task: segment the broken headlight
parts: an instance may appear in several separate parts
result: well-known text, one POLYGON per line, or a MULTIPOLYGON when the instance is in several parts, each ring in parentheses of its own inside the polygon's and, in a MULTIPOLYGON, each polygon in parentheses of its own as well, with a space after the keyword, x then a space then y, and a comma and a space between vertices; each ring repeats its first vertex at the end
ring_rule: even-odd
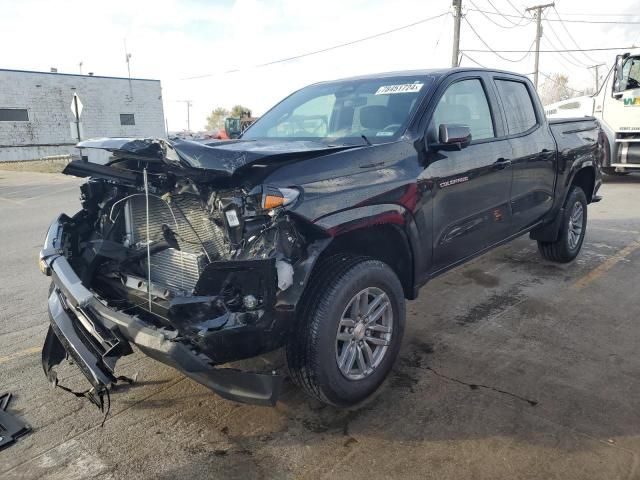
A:
POLYGON ((301 191, 296 188, 275 187, 273 186, 264 185, 255 188, 250 192, 249 196, 252 200, 255 206, 263 210, 270 210, 281 207, 293 205, 299 197, 301 191))

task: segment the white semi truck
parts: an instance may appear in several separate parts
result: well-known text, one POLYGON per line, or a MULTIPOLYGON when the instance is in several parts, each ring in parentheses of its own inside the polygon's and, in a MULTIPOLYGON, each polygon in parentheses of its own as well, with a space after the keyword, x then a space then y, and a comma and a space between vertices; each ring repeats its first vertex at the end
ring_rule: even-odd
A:
POLYGON ((582 96, 544 106, 548 118, 560 118, 590 116, 596 117, 606 135, 608 146, 608 153, 603 161, 603 171, 610 175, 624 175, 635 171, 640 173, 640 47, 616 56, 614 65, 609 72, 599 91, 592 96, 582 96))

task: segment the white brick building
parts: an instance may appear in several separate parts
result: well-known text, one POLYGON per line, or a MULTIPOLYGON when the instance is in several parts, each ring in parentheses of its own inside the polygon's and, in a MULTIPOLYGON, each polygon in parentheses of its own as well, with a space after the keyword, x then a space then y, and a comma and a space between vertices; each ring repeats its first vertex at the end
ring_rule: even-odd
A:
POLYGON ((75 146, 78 140, 77 128, 71 106, 75 92, 83 105, 80 120, 81 139, 104 137, 166 137, 160 80, 135 79, 9 70, 0 69, 0 161, 36 159, 54 155, 79 154, 75 146))

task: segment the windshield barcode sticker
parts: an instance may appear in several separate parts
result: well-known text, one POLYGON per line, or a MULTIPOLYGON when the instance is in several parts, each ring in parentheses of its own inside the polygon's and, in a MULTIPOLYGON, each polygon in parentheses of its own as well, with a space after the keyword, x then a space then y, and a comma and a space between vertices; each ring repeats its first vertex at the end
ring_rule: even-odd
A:
POLYGON ((424 84, 422 83, 415 83, 411 84, 392 85, 384 86, 379 87, 375 94, 376 95, 396 94, 405 93, 412 93, 419 92, 424 84))

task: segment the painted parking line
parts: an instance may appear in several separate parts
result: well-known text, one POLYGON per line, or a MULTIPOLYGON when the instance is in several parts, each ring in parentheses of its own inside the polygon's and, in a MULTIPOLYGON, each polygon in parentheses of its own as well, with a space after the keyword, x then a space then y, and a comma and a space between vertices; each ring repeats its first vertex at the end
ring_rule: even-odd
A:
POLYGON ((571 287, 573 290, 581 290, 592 283, 606 273, 622 260, 640 248, 640 237, 638 239, 625 247, 586 274, 575 282, 571 287))
POLYGON ((21 358, 37 353, 41 352, 42 348, 40 345, 36 347, 32 347, 22 350, 16 352, 12 354, 5 356, 0 356, 0 364, 3 364, 13 360, 21 358))

